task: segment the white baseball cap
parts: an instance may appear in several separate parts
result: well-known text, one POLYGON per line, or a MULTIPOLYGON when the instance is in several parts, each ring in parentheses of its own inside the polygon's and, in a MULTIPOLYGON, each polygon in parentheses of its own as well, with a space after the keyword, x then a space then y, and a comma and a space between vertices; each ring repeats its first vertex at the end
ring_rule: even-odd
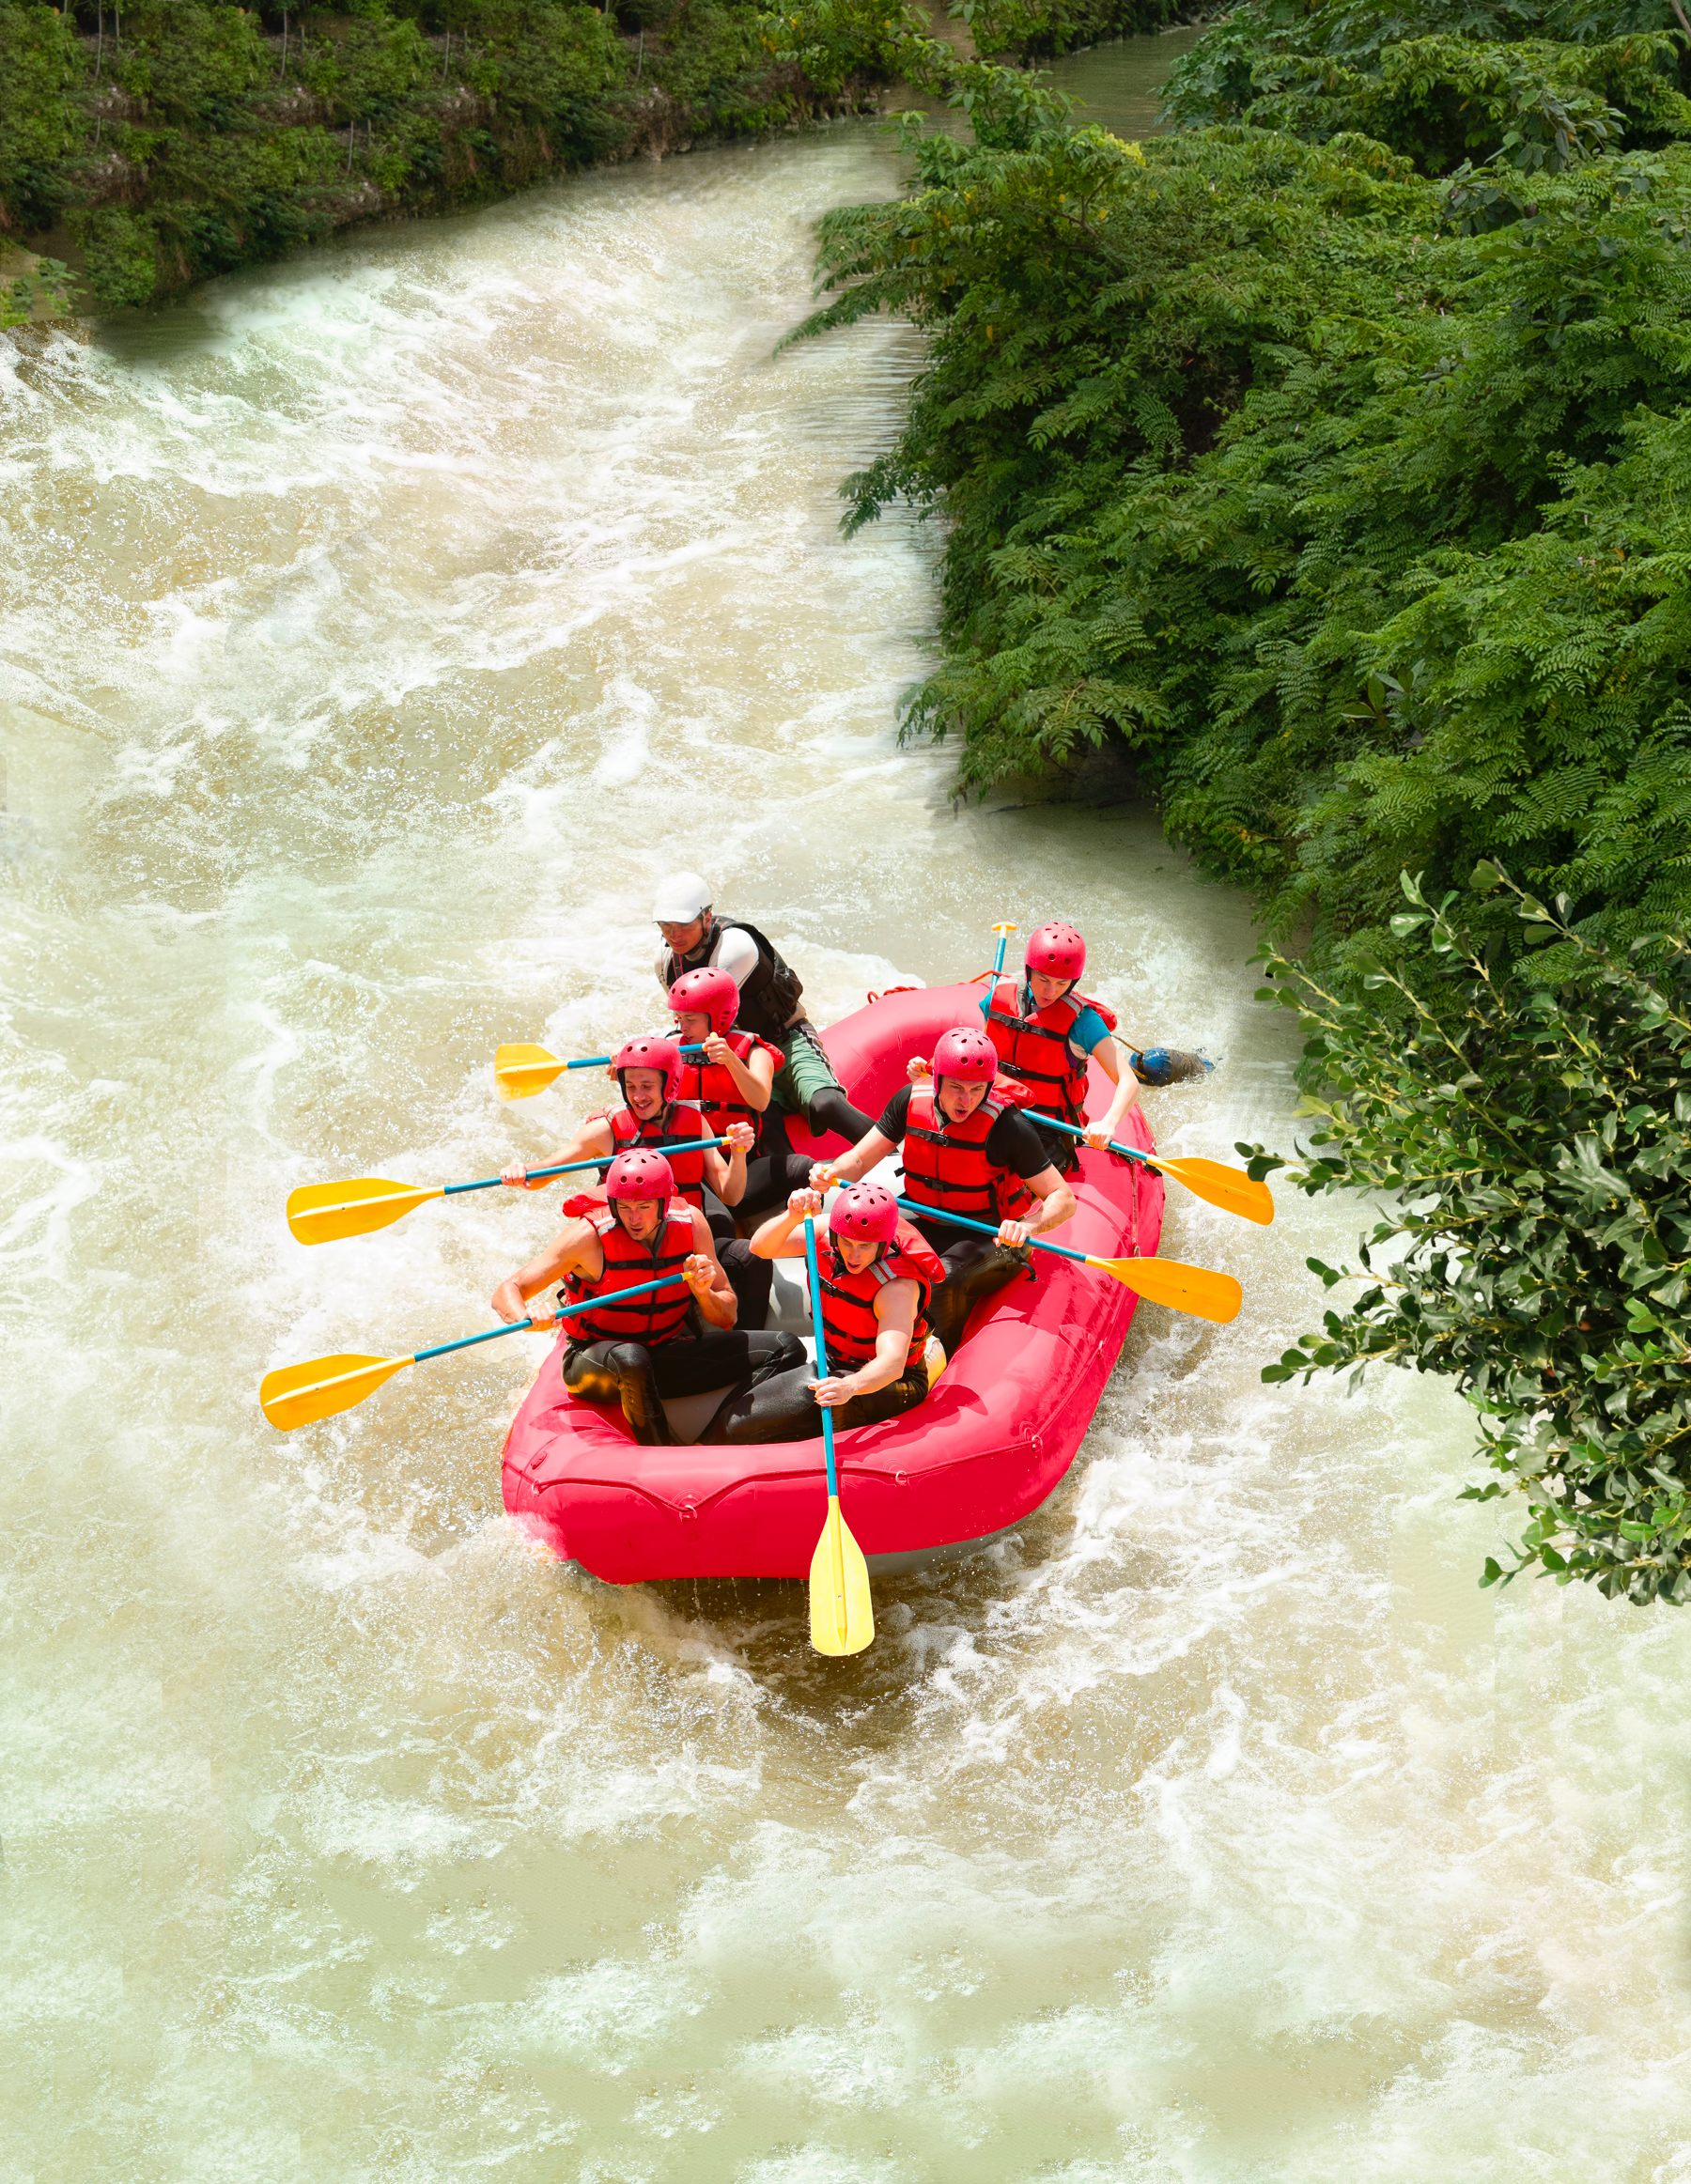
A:
POLYGON ((711 906, 711 891, 704 878, 694 872, 679 872, 666 876, 659 885, 653 909, 654 922, 663 923, 690 923, 711 906))

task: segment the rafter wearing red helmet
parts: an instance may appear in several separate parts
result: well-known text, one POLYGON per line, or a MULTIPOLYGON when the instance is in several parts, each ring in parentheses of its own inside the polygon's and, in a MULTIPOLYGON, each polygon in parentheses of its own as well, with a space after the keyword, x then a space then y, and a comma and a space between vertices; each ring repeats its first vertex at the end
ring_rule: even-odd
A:
MULTIPOLYGON (((659 885, 653 914, 661 937, 655 968, 666 991, 685 973, 706 967, 721 969, 734 979, 739 993, 737 1024, 777 1046, 783 1061, 773 1081, 773 1107, 782 1115, 802 1116, 813 1133, 835 1132, 850 1140, 867 1127, 869 1118, 849 1101, 803 1005, 801 982, 768 937, 743 918, 714 909, 710 887, 698 873, 669 874, 659 885)), ((769 1145, 769 1151, 785 1151, 784 1143, 769 1145)))
POLYGON ((903 1144, 907 1197, 973 1220, 1000 1220, 997 1240, 928 1216, 914 1223, 938 1254, 948 1277, 934 1299, 930 1317, 935 1334, 948 1355, 954 1350, 973 1306, 1028 1265, 1027 1240, 1065 1223, 1077 1209, 1073 1196, 1031 1123, 992 1095, 1000 1058, 983 1029, 970 1024, 941 1033, 930 1062, 931 1085, 908 1085, 895 1093, 870 1132, 843 1157, 814 1166, 809 1182, 823 1189, 830 1177, 855 1182, 903 1144))
MULTIPOLYGON (((1073 925, 1050 921, 1029 935, 1022 978, 999 980, 983 1004, 985 1027, 1000 1058, 999 1094, 1016 1105, 1045 1111, 1085 1130, 1086 1144, 1107 1147, 1139 1095, 1138 1080, 1113 1033, 1117 1019, 1107 1006, 1078 992, 1086 960, 1085 941, 1073 925), (1106 1115, 1090 1124, 1084 1112, 1090 1064, 1094 1060, 1118 1088, 1106 1115)), ((1064 1174, 1078 1166, 1077 1140, 1049 1130, 1039 1135, 1056 1165, 1064 1174)))
MULTIPOLYGON (((945 1268, 926 1240, 901 1216, 893 1192, 872 1182, 845 1188, 834 1200, 826 1231, 816 1237, 820 1307, 830 1371, 820 1380, 809 1366, 764 1380, 718 1410, 710 1437, 737 1444, 814 1438, 822 1433, 822 1409, 831 1409, 836 1431, 877 1423, 902 1414, 923 1400, 945 1359, 941 1346, 928 1339, 927 1305, 944 1280, 945 1268)), ((804 1258, 803 1220, 821 1213, 822 1194, 803 1188, 752 1237, 752 1249, 770 1260, 804 1258)))
MULTIPOLYGON (((681 1099, 685 1063, 676 1042, 666 1035, 644 1035, 626 1042, 614 1054, 610 1067, 623 1094, 620 1104, 586 1116, 566 1149, 535 1165, 552 1166, 601 1156, 608 1160, 632 1147, 651 1148, 715 1136, 699 1107, 681 1099)), ((751 1124, 739 1120, 721 1133, 730 1140, 727 1159, 715 1148, 669 1153, 678 1195, 706 1215, 738 1300, 742 1325, 761 1329, 767 1316, 770 1276, 736 1234, 732 1211, 746 1192, 746 1160, 754 1138, 751 1124)), ((502 1181, 515 1188, 528 1185, 528 1166, 515 1162, 502 1171, 502 1181)))
POLYGON ((727 970, 708 967, 682 973, 669 989, 669 999, 680 1046, 700 1045, 702 1056, 684 1055, 680 1097, 699 1107, 713 1134, 738 1120, 756 1129, 769 1103, 775 1074, 784 1060, 780 1048, 753 1032, 733 1029, 739 1003, 739 989, 727 970))
POLYGON ((564 1386, 585 1402, 618 1402, 637 1442, 653 1447, 675 1444, 662 1399, 726 1388, 725 1402, 742 1397, 767 1378, 789 1372, 803 1362, 803 1347, 794 1336, 737 1329, 737 1299, 703 1215, 675 1195, 675 1180, 666 1157, 639 1148, 611 1161, 603 1204, 587 1200, 538 1256, 498 1285, 492 1308, 507 1324, 530 1316, 537 1326, 551 1324, 550 1315, 535 1313, 528 1301, 538 1292, 562 1281, 561 1302, 592 1304, 571 1319, 561 1360, 564 1386), (668 1276, 678 1278, 670 1289, 619 1302, 623 1293, 668 1276))
MULTIPOLYGON (((628 1040, 614 1053, 610 1067, 622 1094, 619 1104, 587 1115, 564 1151, 535 1165, 548 1167, 601 1156, 608 1160, 634 1146, 652 1147, 715 1136, 698 1107, 681 1099, 685 1063, 675 1040, 664 1035, 646 1035, 628 1040)), ((744 1160, 754 1135, 749 1124, 741 1123, 725 1132, 732 1143, 728 1160, 715 1148, 670 1154, 678 1195, 704 1211, 708 1190, 725 1206, 737 1205, 744 1188, 744 1160)), ((515 1162, 502 1170, 502 1181, 515 1188, 528 1185, 528 1168, 515 1162)))

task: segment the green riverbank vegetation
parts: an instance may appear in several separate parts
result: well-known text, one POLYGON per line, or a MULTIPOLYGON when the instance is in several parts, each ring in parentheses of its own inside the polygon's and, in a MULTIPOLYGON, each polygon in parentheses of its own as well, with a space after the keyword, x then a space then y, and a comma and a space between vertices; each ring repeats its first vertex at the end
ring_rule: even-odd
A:
POLYGON ((701 138, 746 135, 872 105, 899 43, 927 20, 906 14, 903 0, 806 0, 802 12, 779 15, 748 0, 620 0, 602 8, 566 0, 346 0, 334 9, 267 0, 249 8, 208 0, 0 0, 0 248, 28 242, 44 260, 0 281, 0 323, 39 315, 42 297, 85 292, 105 308, 148 303, 210 275, 275 257, 355 222, 439 211, 486 202, 589 162, 681 149, 701 138))
POLYGON ((941 664, 908 704, 907 730, 956 740, 965 784, 1063 780, 1100 747, 1125 753, 1202 865, 1253 891, 1269 930, 1271 988, 1304 1010, 1314 1140, 1292 1181, 1392 1192, 1399 1211, 1370 1241, 1360 1284, 1271 1376, 1384 1359, 1451 1373, 1483 1412, 1490 1458, 1530 1511, 1511 1562, 1635 1599, 1691 1599, 1691 1353, 1686 925, 1691 873, 1691 68, 1673 1, 1249 0, 1176 64, 1171 135, 1135 147, 1073 122, 1064 102, 1015 72, 935 55, 925 64, 974 123, 971 141, 909 122, 915 186, 904 200, 836 213, 822 229, 819 332, 885 309, 921 326, 928 350, 898 443, 846 488, 853 526, 899 500, 946 517, 941 664))

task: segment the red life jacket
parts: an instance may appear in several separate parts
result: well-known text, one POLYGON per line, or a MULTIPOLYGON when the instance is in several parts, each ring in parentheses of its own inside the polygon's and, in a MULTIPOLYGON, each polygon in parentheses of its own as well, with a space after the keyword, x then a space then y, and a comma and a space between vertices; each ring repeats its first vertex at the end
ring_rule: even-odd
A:
POLYGON ((961 1123, 947 1120, 938 1108, 932 1089, 919 1086, 911 1090, 903 1151, 903 1167, 908 1195, 921 1204, 979 1220, 1019 1218, 1034 1200, 1021 1179, 993 1165, 985 1155, 985 1141, 995 1122, 1006 1109, 989 1093, 961 1123))
POLYGON ((924 1313, 931 1292, 946 1278, 944 1264, 919 1232, 901 1217, 894 1238, 861 1273, 848 1272, 830 1235, 818 1239, 818 1273, 821 1294, 821 1314, 830 1366, 858 1367, 874 1357, 880 1324, 876 1316, 876 1303, 882 1289, 892 1280, 910 1278, 918 1284, 918 1299, 908 1363, 921 1358, 929 1334, 924 1313))
MULTIPOLYGON (((745 1121, 757 1129, 763 1122, 763 1111, 749 1105, 726 1066, 685 1055, 681 1096, 703 1111, 710 1135, 721 1135, 731 1122, 745 1121)), ((772 1055, 779 1068, 784 1059, 780 1049, 751 1032, 732 1030, 723 1035, 732 1052, 744 1063, 759 1049, 772 1055)))
POLYGON ((604 1300, 566 1323, 573 1340, 629 1340, 653 1347, 688 1336, 692 1325, 690 1291, 681 1282, 619 1305, 613 1301, 617 1293, 678 1272, 695 1247, 691 1214, 672 1200, 650 1244, 634 1242, 608 1204, 585 1216, 599 1239, 605 1269, 596 1280, 572 1273, 564 1285, 571 1305, 590 1297, 604 1300))
POLYGON ((1112 1031, 1118 1018, 1106 1005, 1072 991, 1049 1006, 1023 1012, 1023 1004, 1032 999, 1029 987, 1008 978, 994 986, 985 1023, 1001 1061, 1004 1074, 998 1088, 1007 1103, 1048 1113, 1077 1125, 1084 1125, 1089 1062, 1075 1061, 1068 1036, 1082 1009, 1092 1007, 1112 1031))
MULTIPOLYGON (((653 1147, 716 1135, 696 1107, 673 1102, 661 1108, 653 1120, 642 1123, 626 1105, 606 1111, 601 1119, 608 1120, 617 1154, 638 1144, 653 1147)), ((672 1153, 667 1155, 680 1198, 703 1211, 704 1156, 702 1153, 672 1153)))

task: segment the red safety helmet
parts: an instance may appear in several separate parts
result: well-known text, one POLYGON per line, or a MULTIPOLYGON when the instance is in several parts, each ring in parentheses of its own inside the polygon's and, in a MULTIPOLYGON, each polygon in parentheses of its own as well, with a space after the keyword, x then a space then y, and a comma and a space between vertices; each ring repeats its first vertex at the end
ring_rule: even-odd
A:
POLYGON ((936 1087, 943 1077, 953 1077, 962 1082, 992 1083, 1001 1066, 996 1046, 983 1029, 966 1026, 946 1030, 936 1044, 930 1067, 936 1087))
POLYGON ((741 1002, 738 984, 728 971, 713 967, 705 967, 682 973, 670 987, 670 1003, 673 1013, 705 1014, 714 1032, 724 1035, 734 1025, 741 1002))
POLYGON ((625 1043, 613 1057, 613 1066, 621 1086, 626 1072, 632 1067, 660 1072, 663 1081, 663 1096, 667 1103, 675 1098, 681 1085, 684 1064, 678 1046, 673 1039, 659 1035, 643 1035, 625 1043))
POLYGON ((1087 958, 1084 938, 1072 925, 1060 922, 1051 922, 1040 926, 1031 934, 1026 947, 1025 965, 1028 971, 1073 982, 1082 975, 1087 958))
POLYGON ((829 1225, 830 1234, 857 1242, 870 1242, 881 1247, 894 1238, 898 1221, 898 1208, 895 1195, 880 1184, 859 1183, 843 1191, 835 1200, 830 1211, 829 1225))
POLYGON ((619 1154, 610 1163, 604 1185, 608 1202, 621 1200, 667 1201, 676 1195, 674 1172, 666 1156, 654 1151, 636 1147, 619 1154))

